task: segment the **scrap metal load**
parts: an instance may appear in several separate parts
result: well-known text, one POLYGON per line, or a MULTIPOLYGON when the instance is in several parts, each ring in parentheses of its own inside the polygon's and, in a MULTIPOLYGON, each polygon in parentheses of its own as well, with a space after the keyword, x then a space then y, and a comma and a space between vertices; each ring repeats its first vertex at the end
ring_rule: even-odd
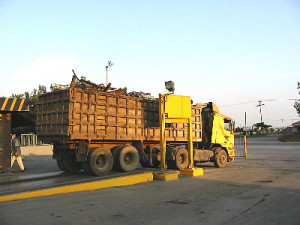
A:
MULTIPOLYGON (((143 92, 133 92, 127 93, 127 88, 112 88, 110 84, 106 86, 93 83, 84 79, 79 79, 74 75, 70 87, 58 88, 52 87, 52 91, 39 96, 39 101, 37 105, 37 117, 36 130, 41 140, 54 145, 53 156, 57 161, 58 166, 63 170, 70 172, 75 172, 83 169, 94 175, 105 175, 113 168, 122 171, 132 171, 137 167, 139 162, 144 166, 156 166, 160 163, 159 144, 160 139, 159 126, 159 109, 158 100, 143 92)), ((169 146, 167 153, 167 158, 172 166, 180 168, 187 166, 187 152, 181 150, 187 139, 187 124, 183 123, 169 124, 166 129, 166 135, 169 146)), ((208 108, 213 112, 212 104, 197 104, 191 107, 192 115, 193 142, 195 149, 204 148, 210 140, 203 140, 203 136, 207 135, 202 133, 203 121, 203 109, 208 108)), ((205 160, 199 154, 195 154, 199 161, 208 161, 216 154, 204 152, 205 160)), ((233 155, 229 153, 226 159, 233 155)))

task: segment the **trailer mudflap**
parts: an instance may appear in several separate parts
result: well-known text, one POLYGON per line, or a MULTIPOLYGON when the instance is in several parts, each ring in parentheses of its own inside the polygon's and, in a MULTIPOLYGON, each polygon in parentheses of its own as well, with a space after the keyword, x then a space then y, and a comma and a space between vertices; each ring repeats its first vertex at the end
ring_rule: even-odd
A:
POLYGON ((85 154, 77 154, 76 157, 76 162, 87 162, 87 155, 85 154))
POLYGON ((86 154, 88 150, 89 146, 89 142, 86 140, 79 140, 77 151, 78 154, 86 154))

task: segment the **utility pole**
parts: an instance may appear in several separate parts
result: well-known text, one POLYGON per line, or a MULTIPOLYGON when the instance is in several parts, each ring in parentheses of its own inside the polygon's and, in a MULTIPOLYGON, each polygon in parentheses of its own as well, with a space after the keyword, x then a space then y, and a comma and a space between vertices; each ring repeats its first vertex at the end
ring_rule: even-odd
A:
POLYGON ((108 84, 108 68, 109 68, 114 64, 110 61, 108 61, 108 65, 106 67, 106 87, 108 84))
POLYGON ((247 135, 247 113, 245 111, 245 123, 244 127, 245 131, 245 135, 247 135))
POLYGON ((261 110, 262 106, 263 106, 265 105, 261 103, 263 102, 260 100, 258 100, 259 105, 258 103, 257 107, 259 107, 260 111, 261 122, 261 126, 263 122, 261 121, 263 121, 262 114, 262 108, 261 110))

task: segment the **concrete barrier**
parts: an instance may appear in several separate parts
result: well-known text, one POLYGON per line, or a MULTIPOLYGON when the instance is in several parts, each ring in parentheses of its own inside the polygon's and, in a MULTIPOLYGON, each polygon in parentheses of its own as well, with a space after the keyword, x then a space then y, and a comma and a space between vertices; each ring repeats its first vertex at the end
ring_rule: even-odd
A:
POLYGON ((71 185, 51 188, 38 190, 34 191, 20 193, 9 195, 0 196, 0 202, 12 201, 31 198, 40 197, 50 196, 54 195, 71 193, 78 192, 89 191, 107 188, 123 186, 127 186, 134 185, 140 183, 149 182, 153 181, 153 174, 149 172, 147 173, 137 174, 103 180, 90 182, 71 185))
POLYGON ((26 157, 27 156, 52 156, 53 150, 53 145, 42 145, 38 146, 22 146, 21 148, 21 152, 22 156, 26 157))

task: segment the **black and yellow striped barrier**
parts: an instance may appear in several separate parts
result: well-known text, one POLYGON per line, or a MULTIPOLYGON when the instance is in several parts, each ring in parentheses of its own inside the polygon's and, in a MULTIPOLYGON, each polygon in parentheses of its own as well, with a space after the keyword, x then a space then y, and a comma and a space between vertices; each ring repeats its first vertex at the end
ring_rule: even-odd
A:
POLYGON ((28 100, 24 98, 0 98, 0 112, 3 111, 9 112, 18 111, 28 111, 29 109, 29 100, 28 100))

